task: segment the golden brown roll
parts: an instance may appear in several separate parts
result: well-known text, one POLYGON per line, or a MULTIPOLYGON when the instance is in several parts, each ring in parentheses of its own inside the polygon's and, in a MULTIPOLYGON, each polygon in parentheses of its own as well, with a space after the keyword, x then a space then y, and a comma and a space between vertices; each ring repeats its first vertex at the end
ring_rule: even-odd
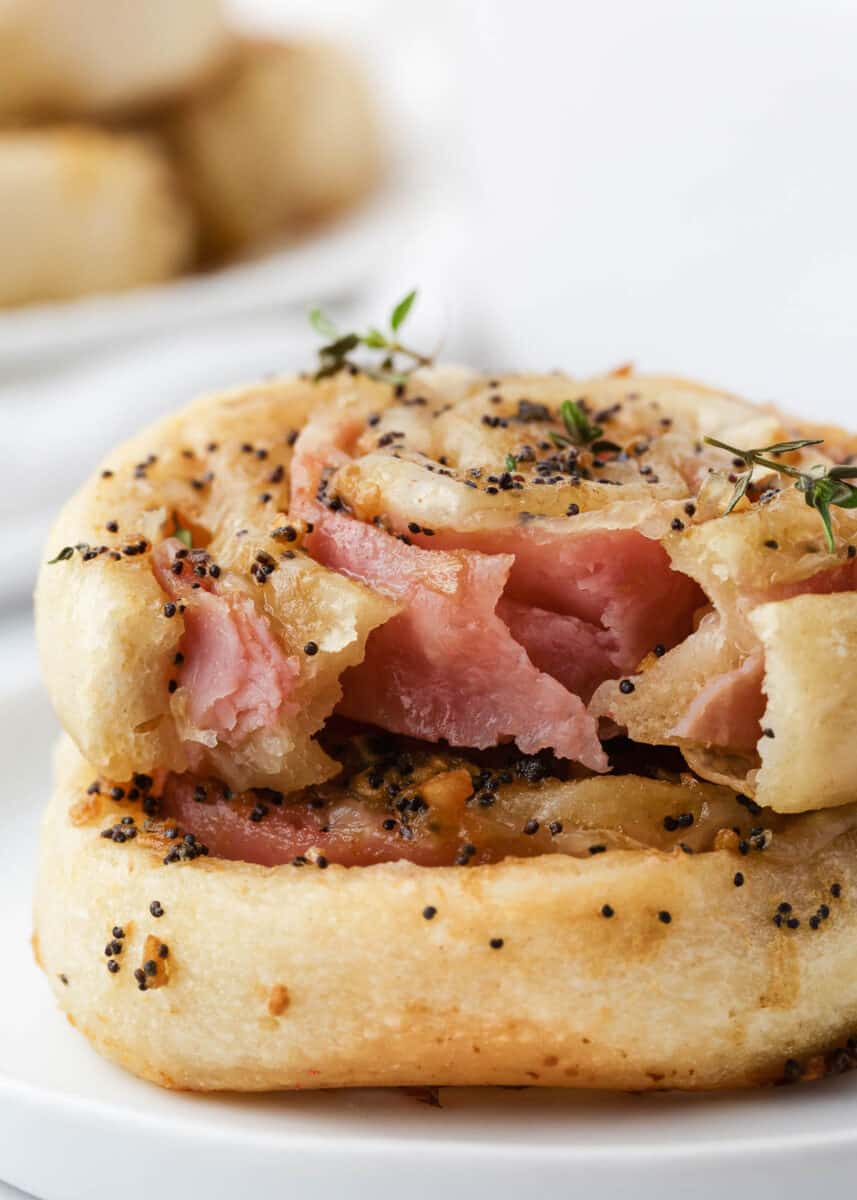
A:
POLYGON ((0 9, 0 57, 3 63, 3 85, 0 89, 0 119, 123 115, 182 94, 221 66, 231 49, 231 40, 225 26, 220 0, 52 0, 5 0, 0 9))
POLYGON ((853 1065, 849 1037, 857 1023, 857 944, 853 901, 857 890, 855 806, 785 819, 767 811, 748 812, 728 790, 691 781, 665 782, 631 776, 565 783, 547 779, 499 784, 492 828, 505 825, 508 851, 534 840, 520 833, 524 813, 541 821, 540 849, 562 850, 473 866, 424 867, 407 861, 325 868, 313 849, 296 865, 262 866, 203 855, 164 863, 169 821, 143 816, 141 801, 88 792, 94 773, 65 740, 58 755, 56 786, 44 823, 35 918, 35 948, 60 1006, 100 1052, 143 1077, 174 1088, 243 1090, 397 1084, 500 1084, 644 1089, 733 1087, 807 1078, 853 1065), (768 847, 743 856, 729 827, 757 822, 767 828, 768 847), (664 819, 690 813, 694 823, 667 833, 664 819), (547 823, 560 821, 565 831, 549 836, 547 823))
POLYGON ((367 83, 349 58, 333 46, 312 43, 292 44, 244 40, 231 71, 185 103, 167 120, 165 131, 197 211, 206 251, 212 256, 234 255, 270 242, 301 226, 352 205, 370 189, 380 173, 378 134, 367 83))
POLYGON ((322 353, 322 376, 279 380, 199 401, 114 451, 65 509, 51 535, 37 591, 37 630, 46 680, 65 731, 43 834, 36 912, 36 950, 65 1011, 103 1053, 168 1087, 250 1089, 402 1084, 528 1084, 643 1089, 732 1087, 809 1078, 857 1066, 857 1004, 852 895, 857 887, 857 721, 849 701, 857 622, 857 477, 850 434, 826 429, 822 444, 790 419, 688 381, 618 372, 589 379, 428 368, 402 376, 338 361, 355 339, 322 353))
POLYGON ((180 195, 172 168, 164 155, 144 138, 73 127, 60 127, 46 130, 0 132, 0 306, 69 299, 97 292, 125 289, 171 279, 189 264, 193 253, 194 231, 190 209, 180 195))

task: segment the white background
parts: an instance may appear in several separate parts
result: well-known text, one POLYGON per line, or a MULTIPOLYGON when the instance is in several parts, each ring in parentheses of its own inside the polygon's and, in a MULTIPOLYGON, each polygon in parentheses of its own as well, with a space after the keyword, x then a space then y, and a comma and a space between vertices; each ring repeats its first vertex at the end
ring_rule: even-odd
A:
POLYGON ((757 396, 847 418, 854 402, 857 175, 853 147, 857 109, 857 7, 847 3, 727 0, 706 4, 658 0, 559 5, 543 0, 497 6, 486 0, 478 6, 479 68, 469 77, 469 126, 477 133, 473 181, 482 213, 474 279, 487 281, 488 312, 501 348, 518 358, 593 368, 626 356, 652 367, 695 373, 757 396))
POLYGON ((445 169, 462 169, 468 190, 458 216, 463 252, 443 291, 480 321, 481 343, 492 361, 588 370, 632 356, 644 367, 694 372, 757 396, 846 417, 855 400, 850 368, 857 338, 857 167, 853 148, 857 126, 857 5, 847 0, 598 0, 471 0, 461 3, 288 3, 283 0, 238 0, 235 8, 273 19, 322 23, 386 63, 402 95, 442 111, 448 130, 445 169))

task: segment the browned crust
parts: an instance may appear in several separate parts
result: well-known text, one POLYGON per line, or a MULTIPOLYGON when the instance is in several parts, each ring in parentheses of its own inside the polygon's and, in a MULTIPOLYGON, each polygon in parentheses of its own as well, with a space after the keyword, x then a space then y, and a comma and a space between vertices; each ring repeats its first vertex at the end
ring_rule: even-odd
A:
POLYGON ((66 743, 60 755, 57 791, 45 820, 35 922, 43 964, 59 1003, 100 1052, 162 1086, 202 1090, 397 1085, 493 1084, 647 1089, 751 1086, 845 1069, 854 1059, 846 1038, 857 1028, 857 943, 852 895, 857 896, 857 834, 840 834, 801 863, 742 858, 732 850, 689 855, 656 851, 614 851, 586 861, 558 855, 473 868, 424 869, 407 863, 308 872, 205 859, 165 867, 160 855, 134 841, 119 846, 68 820, 68 807, 92 771, 66 743), (785 896, 803 916, 826 895, 832 912, 821 929, 775 927, 770 915, 785 896), (140 991, 132 971, 156 943, 168 943, 169 985, 140 991), (117 922, 126 929, 119 972, 108 974, 102 945, 117 922), (740 889, 732 881, 738 864, 747 878, 740 889), (156 898, 164 910, 156 920, 148 907, 156 898), (428 903, 438 910, 431 922, 421 916, 428 903), (608 901, 615 913, 608 921, 600 911, 608 901))
POLYGON ((290 1002, 290 998, 288 988, 282 984, 275 984, 270 992, 267 1005, 269 1013, 274 1017, 278 1017, 285 1013, 288 1008, 290 1002))

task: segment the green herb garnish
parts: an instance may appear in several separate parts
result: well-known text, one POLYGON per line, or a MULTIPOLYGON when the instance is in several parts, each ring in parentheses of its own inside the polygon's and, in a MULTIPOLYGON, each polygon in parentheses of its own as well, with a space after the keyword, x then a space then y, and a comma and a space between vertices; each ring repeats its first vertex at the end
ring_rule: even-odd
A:
POLYGON ((743 450, 706 435, 705 443, 727 451, 743 462, 745 469, 738 477, 725 514, 729 514, 746 494, 751 482, 755 466, 765 467, 793 479, 795 488, 803 493, 806 504, 817 510, 821 519, 829 552, 836 551, 830 512, 831 505, 848 509, 857 507, 857 487, 847 482, 848 479, 857 479, 857 465, 836 466, 828 469, 822 465, 815 466, 806 471, 775 461, 767 456, 798 451, 810 446, 822 444, 823 439, 804 439, 778 443, 762 448, 743 450))
POLYGON ((314 308, 308 316, 315 331, 328 340, 319 350, 319 367, 314 376, 315 381, 332 376, 349 367, 356 367, 375 379, 394 384, 405 382, 408 376, 418 368, 432 366, 434 358, 414 350, 403 344, 397 335, 408 316, 417 297, 417 290, 412 290, 395 305, 389 317, 389 334, 372 325, 362 334, 354 332, 342 334, 320 308, 314 308), (361 346, 370 350, 383 352, 383 358, 377 366, 366 368, 348 357, 361 346), (397 359, 409 360, 402 366, 397 359))
POLYGON ((562 403, 560 410, 560 414, 572 443, 578 446, 584 446, 602 437, 603 433, 602 427, 590 421, 588 415, 580 402, 567 400, 562 403))
POLYGON ((594 455, 603 452, 621 452, 621 447, 614 442, 603 439, 603 427, 591 422, 582 404, 578 401, 565 400, 560 407, 560 414, 567 433, 566 435, 551 432, 550 436, 556 447, 573 446, 579 449, 588 448, 594 455))
POLYGON ((515 456, 510 453, 506 455, 505 464, 506 468, 509 472, 513 472, 517 470, 517 460, 515 456))
POLYGON ((53 559, 47 561, 47 565, 52 565, 59 562, 68 560, 73 557, 75 550, 84 553, 91 549, 89 543, 82 542, 77 543, 73 546, 64 546, 53 559))
POLYGON ((173 513, 174 527, 173 536, 180 541, 189 549, 193 549, 193 538, 191 530, 181 525, 178 513, 173 513))

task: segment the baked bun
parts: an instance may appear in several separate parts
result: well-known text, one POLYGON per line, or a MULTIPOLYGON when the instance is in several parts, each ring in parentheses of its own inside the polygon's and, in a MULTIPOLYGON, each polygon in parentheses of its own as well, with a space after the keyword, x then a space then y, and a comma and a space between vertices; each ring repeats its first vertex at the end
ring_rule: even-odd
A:
POLYGON ((5 66, 0 97, 0 118, 34 118, 126 114, 175 96, 194 86, 222 64, 232 47, 219 0, 73 0, 5 0, 0 9, 0 58, 5 66))
POLYGON ((72 127, 0 133, 0 306, 68 299, 96 292, 124 289, 170 279, 189 264, 193 251, 194 235, 191 213, 180 194, 171 168, 163 153, 143 138, 72 127))
POLYGON ((298 227, 348 207, 364 196, 378 178, 380 157, 376 124, 366 83, 350 59, 333 46, 310 43, 296 44, 243 40, 231 70, 174 112, 164 126, 189 192, 194 200, 206 250, 211 257, 234 255, 271 242, 298 227))
POLYGON ((853 898, 857 891, 857 806, 793 817, 749 810, 725 789, 677 777, 675 783, 632 776, 564 782, 549 778, 498 784, 491 820, 517 831, 517 845, 534 840, 520 833, 522 814, 535 814, 548 841, 547 822, 562 822, 563 851, 472 866, 426 867, 403 861, 360 867, 328 866, 311 850, 296 864, 267 867, 200 854, 164 863, 172 830, 162 817, 145 818, 140 799, 113 800, 66 738, 58 753, 55 791, 45 818, 35 915, 35 949, 61 1007, 99 1051, 144 1078, 174 1088, 247 1090, 361 1085, 502 1084, 643 1089, 735 1087, 806 1078, 854 1065, 851 1036, 857 1025, 857 943, 853 898), (764 846, 741 854, 739 835, 758 822, 765 827, 764 846), (682 824, 665 831, 674 816, 688 813, 682 824))
POLYGON ((393 1084, 529 1084, 641 1089, 734 1087, 813 1077, 857 1065, 857 955, 852 900, 857 884, 857 717, 849 701, 857 621, 857 538, 850 436, 834 429, 810 444, 798 422, 686 381, 618 372, 590 379, 426 369, 390 379, 341 362, 354 338, 323 351, 319 376, 276 381, 197 402, 115 451, 65 509, 52 533, 37 592, 37 629, 46 680, 65 731, 43 837, 36 915, 37 951, 65 1011, 101 1051, 141 1075, 171 1087, 245 1089, 393 1084))

